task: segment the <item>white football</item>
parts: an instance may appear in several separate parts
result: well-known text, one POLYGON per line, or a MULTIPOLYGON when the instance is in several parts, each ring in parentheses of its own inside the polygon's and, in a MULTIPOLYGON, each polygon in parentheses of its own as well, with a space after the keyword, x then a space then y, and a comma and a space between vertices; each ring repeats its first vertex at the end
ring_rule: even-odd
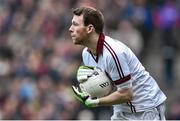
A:
POLYGON ((97 98, 106 96, 107 95, 111 93, 109 92, 111 92, 113 88, 112 83, 108 76, 107 76, 105 72, 98 70, 97 71, 95 70, 93 74, 89 77, 88 77, 87 81, 85 81, 81 83, 79 84, 81 85, 79 85, 82 90, 84 90, 89 93, 92 98, 97 97, 97 98))

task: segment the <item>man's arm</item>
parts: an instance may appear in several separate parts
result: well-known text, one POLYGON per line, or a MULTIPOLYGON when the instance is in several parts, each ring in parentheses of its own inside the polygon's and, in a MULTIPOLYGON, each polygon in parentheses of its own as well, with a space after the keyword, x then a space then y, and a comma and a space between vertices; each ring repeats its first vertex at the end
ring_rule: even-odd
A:
POLYGON ((127 88, 120 91, 120 90, 114 92, 107 96, 95 99, 92 99, 89 94, 81 90, 78 90, 78 88, 73 86, 72 87, 72 88, 74 92, 75 96, 80 102, 84 104, 88 107, 106 106, 109 106, 117 104, 125 103, 132 100, 132 90, 131 88, 127 89, 127 88))
POLYGON ((118 90, 114 92, 107 96, 99 98, 99 104, 97 105, 102 106, 109 106, 122 103, 125 103, 132 100, 133 96, 133 93, 131 88, 127 89, 128 88, 121 90, 118 91, 118 90))

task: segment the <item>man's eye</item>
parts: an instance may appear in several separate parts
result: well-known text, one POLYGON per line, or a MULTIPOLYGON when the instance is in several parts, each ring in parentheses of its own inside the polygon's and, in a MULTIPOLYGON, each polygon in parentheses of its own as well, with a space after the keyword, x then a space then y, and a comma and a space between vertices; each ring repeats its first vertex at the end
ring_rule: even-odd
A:
POLYGON ((74 22, 73 21, 72 25, 77 26, 79 24, 74 22))
POLYGON ((76 26, 79 24, 75 23, 72 25, 76 26))

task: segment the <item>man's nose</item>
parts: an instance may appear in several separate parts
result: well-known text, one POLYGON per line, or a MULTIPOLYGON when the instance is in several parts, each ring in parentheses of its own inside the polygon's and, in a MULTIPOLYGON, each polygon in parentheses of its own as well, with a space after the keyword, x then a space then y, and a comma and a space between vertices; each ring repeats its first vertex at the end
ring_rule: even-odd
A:
POLYGON ((69 32, 73 32, 72 28, 72 24, 69 29, 69 32))

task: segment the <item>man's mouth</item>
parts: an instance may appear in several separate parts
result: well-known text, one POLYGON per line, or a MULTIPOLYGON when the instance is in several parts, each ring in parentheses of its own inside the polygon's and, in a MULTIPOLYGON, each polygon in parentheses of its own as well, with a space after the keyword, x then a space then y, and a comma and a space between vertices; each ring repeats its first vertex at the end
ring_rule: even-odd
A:
POLYGON ((75 38, 75 35, 71 35, 72 38, 75 38))

